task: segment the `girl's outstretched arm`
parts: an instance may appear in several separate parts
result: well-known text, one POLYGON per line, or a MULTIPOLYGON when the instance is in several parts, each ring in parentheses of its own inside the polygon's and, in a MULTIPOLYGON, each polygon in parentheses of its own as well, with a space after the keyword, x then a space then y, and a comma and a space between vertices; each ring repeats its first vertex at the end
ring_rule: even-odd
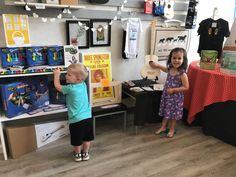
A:
POLYGON ((167 67, 164 66, 159 64, 159 63, 153 61, 149 61, 149 65, 153 68, 158 68, 162 70, 162 71, 167 73, 168 71, 167 67))

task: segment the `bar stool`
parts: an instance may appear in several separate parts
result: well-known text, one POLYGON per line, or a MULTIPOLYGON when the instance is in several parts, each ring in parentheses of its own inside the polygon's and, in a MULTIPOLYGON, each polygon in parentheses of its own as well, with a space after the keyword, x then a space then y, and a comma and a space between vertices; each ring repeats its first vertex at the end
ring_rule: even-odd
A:
POLYGON ((94 135, 95 137, 96 120, 97 118, 102 117, 108 116, 110 115, 123 114, 124 121, 123 130, 124 131, 126 131, 127 112, 127 108, 124 104, 120 103, 115 103, 117 104, 113 104, 102 106, 92 107, 93 124, 94 135))

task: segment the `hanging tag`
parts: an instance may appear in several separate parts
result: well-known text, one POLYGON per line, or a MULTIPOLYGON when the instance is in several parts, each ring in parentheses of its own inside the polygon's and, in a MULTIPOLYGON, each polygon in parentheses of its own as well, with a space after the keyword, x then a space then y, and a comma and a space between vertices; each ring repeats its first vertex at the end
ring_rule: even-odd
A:
POLYGON ((45 6, 45 4, 39 4, 41 3, 35 5, 36 10, 37 9, 46 9, 45 6))
POLYGON ((212 23, 212 28, 216 28, 217 27, 217 23, 215 22, 212 23))

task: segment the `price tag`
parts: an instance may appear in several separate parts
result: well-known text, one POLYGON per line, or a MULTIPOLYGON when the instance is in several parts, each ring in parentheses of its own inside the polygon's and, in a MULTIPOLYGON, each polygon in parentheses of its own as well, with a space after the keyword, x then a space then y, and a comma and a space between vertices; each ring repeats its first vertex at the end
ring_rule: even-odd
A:
POLYGON ((43 4, 38 4, 34 6, 36 7, 34 8, 39 9, 45 9, 45 5, 43 4))
POLYGON ((216 28, 217 27, 217 23, 215 22, 213 22, 212 25, 213 28, 216 28))

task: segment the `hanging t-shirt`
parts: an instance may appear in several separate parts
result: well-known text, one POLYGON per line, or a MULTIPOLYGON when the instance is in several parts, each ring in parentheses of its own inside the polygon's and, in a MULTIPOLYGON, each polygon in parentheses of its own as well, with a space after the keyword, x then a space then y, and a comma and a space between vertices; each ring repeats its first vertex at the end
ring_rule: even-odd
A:
POLYGON ((129 18, 125 24, 124 27, 125 32, 126 30, 125 47, 124 53, 125 51, 126 58, 137 58, 138 53, 139 49, 139 44, 140 32, 142 31, 141 20, 138 18, 129 18))
POLYGON ((199 42, 198 53, 201 54, 201 50, 217 50, 218 52, 218 58, 220 58, 222 51, 222 47, 224 39, 224 37, 228 37, 230 34, 228 23, 226 20, 220 18, 216 20, 212 19, 211 17, 200 22, 198 30, 198 35, 200 35, 199 42))

